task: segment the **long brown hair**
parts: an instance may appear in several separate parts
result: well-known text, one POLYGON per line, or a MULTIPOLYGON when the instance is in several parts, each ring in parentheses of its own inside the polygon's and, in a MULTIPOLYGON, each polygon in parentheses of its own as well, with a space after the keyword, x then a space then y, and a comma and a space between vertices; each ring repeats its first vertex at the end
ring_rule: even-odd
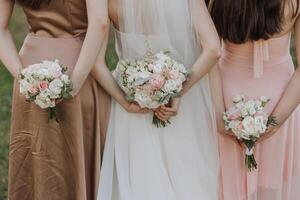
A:
POLYGON ((50 3, 51 0, 17 0, 20 5, 33 9, 38 9, 42 4, 46 4, 50 3))
POLYGON ((293 10, 293 17, 297 16, 299 9, 299 0, 297 0, 297 6, 294 2, 286 2, 289 0, 210 0, 206 0, 206 2, 209 6, 212 18, 215 24, 219 34, 222 39, 238 44, 243 43, 250 40, 255 41, 261 39, 268 39, 273 36, 273 35, 282 31, 282 27, 284 18, 284 10, 287 4, 288 3, 291 10, 293 10))

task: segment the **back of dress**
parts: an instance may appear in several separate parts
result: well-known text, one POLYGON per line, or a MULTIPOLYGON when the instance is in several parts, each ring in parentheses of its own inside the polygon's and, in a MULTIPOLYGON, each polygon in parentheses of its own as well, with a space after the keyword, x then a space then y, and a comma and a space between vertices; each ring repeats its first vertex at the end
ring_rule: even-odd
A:
MULTIPOLYGON (((110 98, 90 74, 85 81, 80 91, 74 98, 60 102, 58 106, 58 122, 49 120, 46 110, 42 110, 33 103, 26 102, 25 97, 20 94, 18 81, 14 85, 10 141, 9 200, 39 200, 43 199, 60 200, 91 200, 95 198, 100 169, 102 150, 104 146, 106 127, 108 123, 110 106, 110 98)), ((20 51, 20 57, 24 67, 46 60, 58 59, 64 66, 68 67, 68 73, 71 73, 78 59, 87 29, 87 12, 85 0, 53 0, 48 4, 42 4, 40 8, 35 10, 24 8, 30 28, 30 32, 27 36, 20 51)))
POLYGON ((27 17, 27 20, 30 26, 30 32, 38 36, 57 37, 75 37, 86 33, 87 27, 87 12, 85 0, 53 0, 48 4, 42 4, 40 8, 36 10, 33 10, 29 8, 24 8, 24 11, 27 17))

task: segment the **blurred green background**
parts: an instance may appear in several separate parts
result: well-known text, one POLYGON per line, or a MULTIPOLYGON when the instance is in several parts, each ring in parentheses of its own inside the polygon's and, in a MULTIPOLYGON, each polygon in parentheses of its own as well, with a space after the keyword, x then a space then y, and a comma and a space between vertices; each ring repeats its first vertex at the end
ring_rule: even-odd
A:
MULTIPOLYGON (((0 62, 0 200, 4 200, 7 199, 7 188, 8 160, 8 154, 9 128, 11 104, 12 85, 13 80, 8 72, 0 62)), ((16 5, 13 16, 11 20, 10 27, 17 45, 18 49, 21 47, 23 40, 26 35, 27 31, 27 27, 23 13, 21 9, 16 5)), ((107 51, 106 59, 109 66, 113 66, 116 64, 117 60, 114 50, 113 45, 113 41, 111 38, 109 42, 109 47, 107 51)), ((295 55, 295 51, 293 47, 292 52, 295 55)))

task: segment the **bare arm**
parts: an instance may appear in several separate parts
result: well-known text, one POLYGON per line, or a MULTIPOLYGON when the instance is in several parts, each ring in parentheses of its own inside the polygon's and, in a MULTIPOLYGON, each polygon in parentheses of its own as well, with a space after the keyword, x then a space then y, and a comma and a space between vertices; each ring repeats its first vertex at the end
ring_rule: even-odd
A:
POLYGON ((294 74, 283 96, 278 104, 275 109, 272 115, 275 116, 279 126, 283 124, 297 107, 300 103, 300 69, 298 68, 294 74))
POLYGON ((210 83, 211 92, 214 106, 216 114, 219 132, 223 132, 223 131, 225 127, 223 123, 222 115, 225 111, 225 106, 224 102, 222 85, 222 81, 220 73, 218 66, 218 64, 216 64, 211 70, 209 73, 210 83))
POLYGON ((114 79, 109 69, 106 64, 105 57, 106 50, 108 38, 109 38, 109 30, 107 30, 105 34, 105 44, 103 44, 100 52, 97 59, 95 66, 92 71, 92 75, 107 92, 127 111, 129 112, 140 113, 144 113, 148 111, 144 109, 142 109, 138 106, 127 101, 123 92, 118 85, 114 79))
MULTIPOLYGON (((199 44, 202 48, 202 52, 201 54, 192 67, 190 76, 188 81, 185 83, 181 94, 185 93, 204 76, 209 72, 212 67, 216 64, 220 55, 220 41, 216 30, 213 22, 208 11, 204 0, 190 0, 191 16, 192 14, 193 23, 199 44)), ((172 99, 170 107, 162 106, 156 110, 156 116, 162 120, 166 120, 173 116, 177 115, 180 103, 180 99, 172 99)))
POLYGON ((187 92, 188 90, 204 76, 205 76, 216 63, 220 55, 220 41, 216 30, 213 22, 208 11, 204 0, 192 0, 193 2, 191 6, 192 12, 192 16, 194 25, 198 40, 203 50, 200 56, 192 67, 191 75, 189 81, 184 85, 183 93, 187 92))
POLYGON ((71 76, 71 79, 74 85, 73 95, 76 95, 78 93, 84 82, 90 73, 95 63, 100 50, 105 43, 107 31, 109 29, 108 10, 107 0, 86 0, 88 17, 88 27, 86 36, 83 44, 82 49, 77 62, 71 76))
POLYGON ((282 125, 297 107, 300 103, 300 69, 298 68, 291 80, 288 87, 285 92, 284 95, 278 104, 274 111, 272 115, 275 116, 279 125, 282 125))
POLYGON ((13 77, 17 78, 19 73, 22 68, 22 64, 19 56, 14 42, 10 32, 9 29, 9 21, 12 14, 14 5, 14 1, 10 0, 2 0, 0 3, 0 54, 0 58, 1 60, 13 77))
MULTIPOLYGON (((285 122, 295 109, 296 109, 300 102, 300 69, 298 66, 298 68, 291 79, 283 95, 274 110, 272 114, 272 116, 276 117, 277 122, 279 126, 273 126, 269 127, 268 132, 268 134, 266 134, 261 138, 259 142, 261 142, 273 136, 284 122, 285 122)), ((300 61, 300 17, 299 15, 296 21, 294 30, 295 32, 295 43, 297 55, 297 60, 300 61)))
MULTIPOLYGON (((284 93, 281 99, 275 109, 273 113, 273 115, 277 118, 279 125, 283 124, 296 108, 299 105, 300 101, 300 71, 299 66, 289 83, 287 88, 284 93)), ((300 59, 300 17, 299 15, 296 21, 294 30, 295 32, 295 43, 297 55, 297 59, 299 63, 300 59)))

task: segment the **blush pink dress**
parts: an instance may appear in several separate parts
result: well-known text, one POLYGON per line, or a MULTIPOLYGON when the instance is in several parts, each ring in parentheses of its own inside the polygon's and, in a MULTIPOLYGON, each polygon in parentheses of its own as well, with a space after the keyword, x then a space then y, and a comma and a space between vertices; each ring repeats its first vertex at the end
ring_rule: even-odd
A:
MULTIPOLYGON (((255 156, 258 163, 258 169, 252 172, 247 172, 244 162, 244 152, 236 142, 231 139, 220 134, 219 138, 221 170, 221 199, 226 200, 300 200, 300 111, 298 108, 289 119, 273 137, 256 146, 255 152, 255 156)), ((240 45, 227 42, 223 44, 222 57, 219 63, 223 84, 224 99, 227 108, 232 105, 231 101, 232 97, 237 94, 243 94, 250 98, 255 98, 261 96, 266 96, 272 99, 266 108, 270 114, 282 95, 294 71, 294 66, 289 52, 290 42, 290 34, 281 37, 253 42, 248 42, 240 45)))

